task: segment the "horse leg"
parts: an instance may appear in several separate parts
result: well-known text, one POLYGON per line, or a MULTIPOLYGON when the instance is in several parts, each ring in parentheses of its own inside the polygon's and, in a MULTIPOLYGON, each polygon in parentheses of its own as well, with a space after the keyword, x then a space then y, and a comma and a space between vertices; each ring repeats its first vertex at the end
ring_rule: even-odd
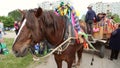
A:
POLYGON ((73 61, 69 61, 68 63, 67 61, 68 68, 72 68, 73 61))
POLYGON ((77 51, 77 55, 78 59, 77 66, 80 66, 80 61, 82 56, 83 46, 81 46, 81 48, 77 51))
POLYGON ((75 54, 73 55, 74 54, 70 55, 69 55, 66 61, 67 63, 67 68, 72 68, 72 66, 75 67, 76 67, 76 64, 73 66, 73 63, 76 62, 75 59, 75 54))
POLYGON ((75 59, 74 58, 72 66, 74 67, 76 64, 76 56, 75 59))
POLYGON ((57 68, 62 68, 62 60, 56 57, 55 56, 56 65, 57 63, 57 68))

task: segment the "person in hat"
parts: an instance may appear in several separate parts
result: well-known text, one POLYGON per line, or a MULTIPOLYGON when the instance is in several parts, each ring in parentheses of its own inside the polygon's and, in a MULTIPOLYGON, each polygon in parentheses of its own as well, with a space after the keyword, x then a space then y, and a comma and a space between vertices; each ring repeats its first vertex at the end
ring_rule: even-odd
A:
POLYGON ((92 10, 92 6, 90 5, 86 8, 88 8, 88 10, 85 17, 85 21, 87 26, 87 33, 89 34, 93 34, 93 23, 96 18, 96 14, 94 10, 92 10))

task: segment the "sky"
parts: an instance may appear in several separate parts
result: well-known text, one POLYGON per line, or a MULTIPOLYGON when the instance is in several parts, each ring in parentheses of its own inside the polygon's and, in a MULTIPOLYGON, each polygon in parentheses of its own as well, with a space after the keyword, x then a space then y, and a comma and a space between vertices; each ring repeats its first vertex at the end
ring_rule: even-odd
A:
MULTIPOLYGON (((58 0, 0 0, 0 16, 7 16, 8 12, 9 12, 16 9, 22 9, 20 10, 26 9, 37 8, 38 6, 41 2, 48 1, 53 2, 58 0)), ((74 7, 80 14, 80 16, 81 16, 87 12, 87 6, 92 3, 101 2, 120 2, 120 0, 70 0, 72 3, 74 7)))

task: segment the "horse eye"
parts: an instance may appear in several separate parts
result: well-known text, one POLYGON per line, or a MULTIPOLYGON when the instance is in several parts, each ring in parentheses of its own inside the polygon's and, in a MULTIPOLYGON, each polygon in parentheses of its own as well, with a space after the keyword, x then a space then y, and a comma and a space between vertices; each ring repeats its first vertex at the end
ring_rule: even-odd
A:
POLYGON ((43 31, 42 27, 41 26, 40 30, 43 31))
POLYGON ((42 28, 39 29, 42 31, 42 28))
POLYGON ((20 31, 23 32, 23 30, 20 31))

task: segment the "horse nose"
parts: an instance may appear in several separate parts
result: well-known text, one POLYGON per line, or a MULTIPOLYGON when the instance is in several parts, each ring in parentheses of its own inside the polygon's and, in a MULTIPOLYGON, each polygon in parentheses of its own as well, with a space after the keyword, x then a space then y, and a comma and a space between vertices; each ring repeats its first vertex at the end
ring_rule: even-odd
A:
POLYGON ((13 54, 17 57, 19 57, 19 53, 20 54, 18 50, 14 45, 12 48, 12 50, 13 54))
POLYGON ((14 52, 14 53, 16 57, 19 57, 19 53, 16 49, 14 52))

